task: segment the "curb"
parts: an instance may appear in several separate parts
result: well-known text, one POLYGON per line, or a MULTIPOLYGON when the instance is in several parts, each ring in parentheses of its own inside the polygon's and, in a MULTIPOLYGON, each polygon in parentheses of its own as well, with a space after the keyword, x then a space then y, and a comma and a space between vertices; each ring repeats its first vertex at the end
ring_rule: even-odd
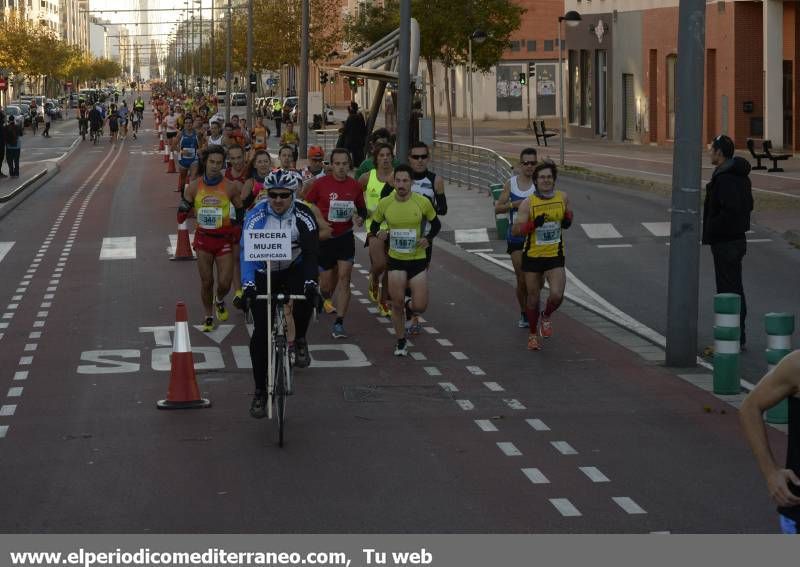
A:
POLYGON ((59 158, 52 160, 52 164, 37 174, 9 193, 0 198, 0 204, 12 201, 9 206, 3 207, 0 211, 0 221, 55 176, 60 170, 60 166, 75 150, 81 138, 77 137, 67 150, 59 158), (25 193, 18 199, 14 198, 22 192, 25 193))

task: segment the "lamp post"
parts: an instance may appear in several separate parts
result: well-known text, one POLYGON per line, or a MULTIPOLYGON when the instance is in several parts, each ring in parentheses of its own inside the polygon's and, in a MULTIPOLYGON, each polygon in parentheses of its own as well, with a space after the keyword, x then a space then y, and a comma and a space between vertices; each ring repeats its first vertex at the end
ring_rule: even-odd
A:
MULTIPOLYGON (((486 33, 482 30, 478 29, 478 30, 473 31, 469 38, 468 51, 468 83, 469 105, 469 121, 470 145, 475 146, 474 121, 473 94, 473 72, 472 49, 473 42, 479 45, 483 43, 487 37, 486 33)), ((448 92, 446 96, 450 96, 448 92)))
POLYGON ((563 90, 563 54, 564 50, 561 35, 561 21, 566 22, 566 25, 573 28, 580 24, 582 17, 577 11, 568 11, 563 16, 559 16, 558 34, 559 52, 558 79, 559 84, 558 103, 560 126, 559 136, 560 146, 560 165, 563 166, 565 161, 565 151, 564 147, 565 131, 565 124, 563 104, 564 95, 563 90))

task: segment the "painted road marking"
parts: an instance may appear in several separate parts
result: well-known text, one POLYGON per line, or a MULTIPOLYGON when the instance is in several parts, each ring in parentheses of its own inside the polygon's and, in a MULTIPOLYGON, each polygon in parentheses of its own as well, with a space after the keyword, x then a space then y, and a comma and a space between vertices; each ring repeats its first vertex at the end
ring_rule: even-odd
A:
POLYGON ((42 317, 46 318, 47 317, 49 312, 47 311, 40 311, 37 313, 37 317, 42 317))
POLYGON ((369 271, 364 269, 360 269, 358 270, 360 274, 365 275, 369 274, 369 271))
POLYGON ((359 296, 363 295, 362 291, 354 290, 350 292, 352 293, 351 294, 355 296, 359 296))
POLYGON ((28 351, 28 352, 37 350, 38 344, 34 343, 29 343, 24 345, 24 351, 28 351))
POLYGON ((525 410, 526 408, 522 403, 515 399, 503 399, 503 402, 510 408, 516 410, 525 410))
POLYGON ((498 392, 505 391, 503 387, 499 384, 496 382, 483 382, 484 386, 491 391, 498 392))
POLYGON ((436 341, 442 346, 449 347, 453 346, 453 343, 447 339, 442 339, 436 339, 436 341))
POLYGON ((628 497, 613 497, 612 500, 618 505, 626 512, 629 514, 646 514, 647 512, 642 508, 634 501, 628 497))
POLYGON ((669 237, 671 232, 671 222, 641 222, 642 226, 652 234, 657 237, 669 237))
POLYGON ((15 412, 17 406, 13 404, 8 404, 10 405, 6 405, 0 406, 0 416, 13 416, 15 412))
POLYGON ((32 363, 33 357, 31 356, 24 356, 20 358, 18 365, 21 366, 29 365, 32 363))
POLYGON ((485 375, 485 373, 480 367, 476 366, 468 366, 466 367, 469 372, 474 375, 485 375))
POLYGON ((549 431, 550 429, 542 420, 538 419, 526 419, 526 421, 534 430, 539 431, 549 431))
POLYGON ((11 249, 14 246, 15 242, 0 242, 0 260, 1 262, 11 249))
POLYGON ((410 355, 414 360, 421 361, 427 360, 427 358, 423 353, 415 351, 409 353, 410 355))
POLYGON ((7 396, 10 397, 19 397, 21 396, 23 391, 23 387, 11 387, 13 388, 9 388, 7 396))
POLYGON ((607 244, 603 245, 597 245, 597 248, 605 249, 606 248, 630 248, 634 245, 630 244, 607 244))
POLYGON ((12 301, 20 301, 25 296, 19 295, 16 295, 12 296, 12 301))
POLYGON ((17 303, 10 303, 7 307, 8 310, 16 310, 19 304, 17 303))
POLYGON ((430 334, 439 334, 439 331, 436 329, 432 327, 424 327, 425 331, 430 334))
POLYGON ((13 312, 9 313, 4 313, 2 316, 3 319, 9 319, 13 318, 14 314, 13 312))
POLYGON ((523 468, 522 471, 525 475, 532 483, 537 484, 546 484, 550 483, 549 479, 537 468, 523 468))
POLYGON ((34 331, 34 332, 29 333, 29 339, 36 339, 41 338, 41 335, 42 333, 38 331, 34 331))
POLYGON ((363 304, 368 304, 372 302, 367 298, 359 298, 359 302, 363 304))
POLYGON ((50 302, 43 302, 40 304, 40 308, 47 309, 51 308, 52 307, 52 303, 50 302))
POLYGON ((490 242, 486 228, 478 228, 476 229, 457 229, 454 231, 455 241, 456 244, 469 243, 477 243, 490 242))
POLYGON ((489 420, 485 419, 477 419, 479 420, 474 420, 480 429, 485 432, 497 432, 498 430, 496 426, 489 420))
POLYGON ((772 242, 772 239, 764 238, 761 239, 747 239, 748 244, 749 243, 759 243, 772 242))
POLYGON ((425 372, 430 376, 440 376, 441 372, 437 367, 433 366, 428 366, 424 367, 425 372))
POLYGON ((28 376, 28 372, 26 371, 16 371, 14 375, 14 379, 15 381, 19 381, 26 380, 28 376))
POLYGON ((580 225, 586 234, 588 238, 593 239, 622 238, 622 235, 616 230, 612 224, 608 223, 585 223, 580 225))
POLYGON ((441 382, 438 384, 444 391, 449 392, 457 392, 459 391, 457 387, 453 384, 449 382, 441 382))
POLYGON ((9 427, 4 425, 2 426, 0 426, 0 438, 5 438, 7 434, 9 427))
POLYGON ((45 325, 45 321, 36 321, 33 323, 33 327, 36 328, 40 328, 44 326, 45 325))
POLYGON ((450 354, 457 360, 467 360, 468 356, 463 353, 464 352, 456 351, 451 351, 450 354))
POLYGON ((376 307, 368 307, 367 309, 369 313, 373 314, 377 314, 378 312, 378 308, 376 307))
POLYGON ((503 453, 507 456, 522 456, 522 453, 516 447, 512 442, 497 442, 497 445, 503 453))
POLYGON ((572 517, 583 516, 580 512, 568 499, 564 498, 557 498, 555 499, 548 499, 551 503, 559 512, 562 516, 567 517, 572 517))
POLYGON ((376 316, 375 319, 376 319, 378 323, 385 324, 390 324, 392 323, 391 319, 381 316, 376 316))
POLYGON ((456 402, 462 410, 469 411, 474 409, 474 405, 471 401, 467 400, 456 400, 456 402))
POLYGON ((568 443, 564 441, 552 441, 551 444, 553 447, 563 455, 571 455, 578 454, 576 450, 568 443))
POLYGON ((592 482, 599 483, 606 482, 610 482, 610 479, 603 474, 600 470, 595 467, 578 467, 592 482))

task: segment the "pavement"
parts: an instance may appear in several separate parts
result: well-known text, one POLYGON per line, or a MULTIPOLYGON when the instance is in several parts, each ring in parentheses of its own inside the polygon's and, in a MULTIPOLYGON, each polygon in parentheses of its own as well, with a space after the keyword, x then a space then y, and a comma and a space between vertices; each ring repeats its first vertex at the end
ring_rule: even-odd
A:
MULTIPOLYGON (((295 373, 295 394, 289 401, 286 447, 279 449, 274 424, 247 416, 252 384, 247 351, 248 329, 240 312, 206 335, 193 326, 201 320, 196 263, 168 261, 175 224, 175 175, 166 174, 149 117, 140 140, 94 147, 69 155, 58 174, 0 222, 0 298, 6 306, 0 317, 0 391, 8 391, 0 402, 0 531, 50 533, 288 533, 775 533, 779 528, 763 482, 741 434, 735 409, 742 396, 716 397, 708 392, 709 374, 705 368, 668 369, 659 364, 663 354, 648 341, 573 301, 554 315, 554 336, 539 353, 525 351, 526 330, 515 327, 518 315, 508 270, 494 261, 494 246, 460 239, 456 230, 480 228, 470 214, 491 216, 485 194, 448 187, 451 212, 444 218, 446 233, 436 244, 430 276, 432 297, 421 335, 412 337, 410 358, 394 358, 392 328, 366 297, 367 254, 358 245, 346 340, 330 338, 331 316, 323 316, 309 331, 313 366, 295 373), (162 412, 154 407, 167 391, 176 301, 186 300, 199 387, 213 408, 188 412, 162 412)), ((785 434, 772 427, 768 433, 778 459, 784 458, 785 434)))

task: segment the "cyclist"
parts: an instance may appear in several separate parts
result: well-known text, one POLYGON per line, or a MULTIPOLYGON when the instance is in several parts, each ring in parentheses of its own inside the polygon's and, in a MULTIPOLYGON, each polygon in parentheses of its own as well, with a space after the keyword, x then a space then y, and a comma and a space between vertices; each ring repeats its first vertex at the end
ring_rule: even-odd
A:
POLYGON ((82 102, 78 110, 77 116, 79 123, 79 131, 81 136, 85 139, 85 135, 88 133, 89 127, 89 110, 82 102))
POLYGON ((532 195, 535 191, 535 186, 533 182, 532 173, 537 164, 537 151, 533 148, 524 148, 520 154, 520 173, 505 182, 502 192, 495 206, 495 213, 507 213, 509 225, 506 236, 507 244, 507 252, 510 256, 517 280, 516 295, 521 313, 518 325, 519 329, 530 327, 526 311, 527 293, 525 285, 525 278, 522 266, 523 247, 525 239, 521 236, 514 236, 511 230, 515 221, 517 210, 524 200, 532 195))
POLYGON ((122 106, 118 110, 120 126, 121 133, 120 135, 122 139, 127 139, 128 128, 129 110, 127 102, 123 100, 122 106))
POLYGON ((187 116, 178 144, 179 150, 179 157, 178 164, 179 174, 178 187, 177 191, 183 192, 185 185, 192 177, 196 176, 198 152, 200 145, 197 134, 194 129, 194 122, 191 118, 191 116, 187 116))
POLYGON ((135 101, 134 104, 134 111, 140 115, 140 118, 143 118, 144 108, 145 110, 145 104, 140 94, 135 101))
POLYGON ((219 321, 228 320, 228 312, 225 307, 224 298, 230 289, 233 272, 233 244, 237 233, 234 228, 240 224, 244 214, 239 185, 224 178, 222 171, 225 151, 221 148, 212 145, 202 156, 199 177, 190 182, 180 202, 177 218, 179 224, 184 222, 193 208, 196 212, 197 224, 193 246, 197 254, 197 261, 201 282, 201 299, 206 313, 202 328, 203 332, 211 332, 214 328, 213 309, 219 321), (214 267, 217 271, 216 286, 216 298, 214 294, 214 267))
POLYGON ((372 216, 370 231, 373 236, 389 243, 388 259, 387 263, 389 290, 392 306, 392 319, 397 341, 394 352, 395 356, 407 356, 407 342, 405 334, 405 320, 413 313, 422 313, 426 310, 428 302, 427 265, 425 249, 429 247, 441 228, 441 223, 433 206, 429 200, 411 190, 413 169, 402 163, 394 171, 394 192, 380 201, 372 216), (407 285, 411 291, 411 298, 404 302, 407 285), (423 225, 429 225, 429 232, 424 232, 423 225), (385 220, 385 228, 380 227, 385 220))
POLYGON ((90 139, 94 141, 99 138, 103 123, 104 122, 102 114, 98 106, 94 106, 88 113, 88 119, 90 126, 90 139))
POLYGON ((141 116, 139 112, 135 111, 131 114, 131 125, 133 133, 133 140, 137 139, 137 135, 139 127, 141 120, 141 116))
POLYGON ((295 328, 294 350, 296 366, 302 368, 311 364, 306 335, 312 312, 312 308, 319 294, 317 281, 318 269, 317 265, 318 231, 313 213, 306 205, 293 199, 301 184, 301 178, 297 172, 274 170, 265 179, 266 199, 258 200, 252 210, 248 212, 242 230, 254 230, 287 228, 291 230, 292 248, 292 260, 271 262, 271 274, 266 273, 266 263, 246 261, 243 255, 240 259, 242 267, 242 284, 248 304, 253 314, 254 328, 250 343, 250 351, 255 388, 249 414, 256 419, 266 417, 267 353, 266 349, 268 318, 266 302, 256 302, 255 297, 267 292, 267 278, 271 276, 271 286, 273 293, 280 292, 287 294, 305 294, 308 299, 295 305, 289 304, 295 328))
POLYGON ((341 147, 331 151, 332 170, 330 175, 326 175, 316 180, 304 199, 320 208, 323 217, 332 224, 332 237, 320 244, 319 264, 322 271, 319 282, 328 301, 327 313, 335 310, 337 315, 332 332, 334 338, 346 338, 343 322, 349 304, 351 293, 350 287, 352 270, 355 254, 355 240, 352 226, 361 226, 367 214, 363 191, 358 183, 348 175, 352 164, 349 152, 341 147), (338 293, 335 304, 332 300, 336 289, 338 293))
POLYGON ((120 117, 117 110, 116 106, 112 104, 110 108, 109 114, 107 120, 109 126, 111 141, 112 144, 116 142, 118 136, 120 121, 120 117))
POLYGON ((555 189, 558 168, 551 162, 543 162, 534 169, 532 176, 536 189, 534 193, 523 201, 519 208, 512 230, 513 235, 526 237, 523 247, 522 269, 524 273, 527 293, 526 307, 529 324, 528 350, 541 350, 541 337, 552 337, 552 325, 549 317, 562 303, 566 280, 565 261, 562 229, 569 229, 573 220, 573 214, 566 194, 555 189), (545 309, 540 312, 538 295, 546 279, 550 290, 545 309))

